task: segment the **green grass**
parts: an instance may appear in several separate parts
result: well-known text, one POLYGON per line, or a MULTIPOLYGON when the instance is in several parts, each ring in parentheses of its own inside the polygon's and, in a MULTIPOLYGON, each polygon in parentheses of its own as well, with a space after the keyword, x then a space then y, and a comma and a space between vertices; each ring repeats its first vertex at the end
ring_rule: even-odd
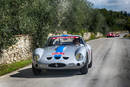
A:
POLYGON ((26 60, 22 60, 22 61, 10 64, 0 64, 0 76, 4 75, 5 74, 9 73, 18 69, 28 65, 31 64, 32 60, 30 59, 26 60))

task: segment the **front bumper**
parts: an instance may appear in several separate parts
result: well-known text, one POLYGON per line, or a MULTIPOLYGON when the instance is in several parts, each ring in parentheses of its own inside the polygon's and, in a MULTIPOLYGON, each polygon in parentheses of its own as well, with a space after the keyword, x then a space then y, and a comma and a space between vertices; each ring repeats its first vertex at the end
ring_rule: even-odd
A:
POLYGON ((34 60, 33 65, 34 67, 38 69, 54 69, 58 70, 59 68, 59 70, 66 69, 78 69, 82 68, 85 64, 85 62, 82 62, 84 61, 74 63, 72 62, 68 63, 60 62, 46 63, 35 62, 34 60))

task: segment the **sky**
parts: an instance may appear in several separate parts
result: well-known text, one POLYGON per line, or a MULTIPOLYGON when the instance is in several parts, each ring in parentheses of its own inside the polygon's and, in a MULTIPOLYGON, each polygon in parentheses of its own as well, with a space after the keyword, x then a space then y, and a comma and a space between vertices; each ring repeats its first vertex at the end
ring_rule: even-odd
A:
POLYGON ((94 4, 94 8, 105 8, 109 10, 120 11, 128 11, 126 12, 130 13, 130 0, 87 0, 93 3, 94 4))

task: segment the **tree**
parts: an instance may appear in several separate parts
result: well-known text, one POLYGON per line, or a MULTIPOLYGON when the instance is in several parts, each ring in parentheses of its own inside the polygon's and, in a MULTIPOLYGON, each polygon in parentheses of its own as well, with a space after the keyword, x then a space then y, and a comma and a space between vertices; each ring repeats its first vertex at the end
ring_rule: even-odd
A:
POLYGON ((127 20, 126 26, 125 27, 129 32, 130 34, 130 16, 127 20))

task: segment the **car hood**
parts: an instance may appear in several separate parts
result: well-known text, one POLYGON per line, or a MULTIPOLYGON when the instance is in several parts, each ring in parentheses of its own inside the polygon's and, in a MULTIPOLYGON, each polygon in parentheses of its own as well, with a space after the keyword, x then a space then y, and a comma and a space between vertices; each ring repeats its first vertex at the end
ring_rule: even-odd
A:
POLYGON ((65 56, 70 57, 75 56, 76 49, 77 50, 82 46, 77 46, 74 45, 70 46, 52 46, 44 48, 43 58, 44 57, 55 57, 53 56, 58 55, 54 53, 59 53, 57 52, 62 53, 62 56, 65 56))

